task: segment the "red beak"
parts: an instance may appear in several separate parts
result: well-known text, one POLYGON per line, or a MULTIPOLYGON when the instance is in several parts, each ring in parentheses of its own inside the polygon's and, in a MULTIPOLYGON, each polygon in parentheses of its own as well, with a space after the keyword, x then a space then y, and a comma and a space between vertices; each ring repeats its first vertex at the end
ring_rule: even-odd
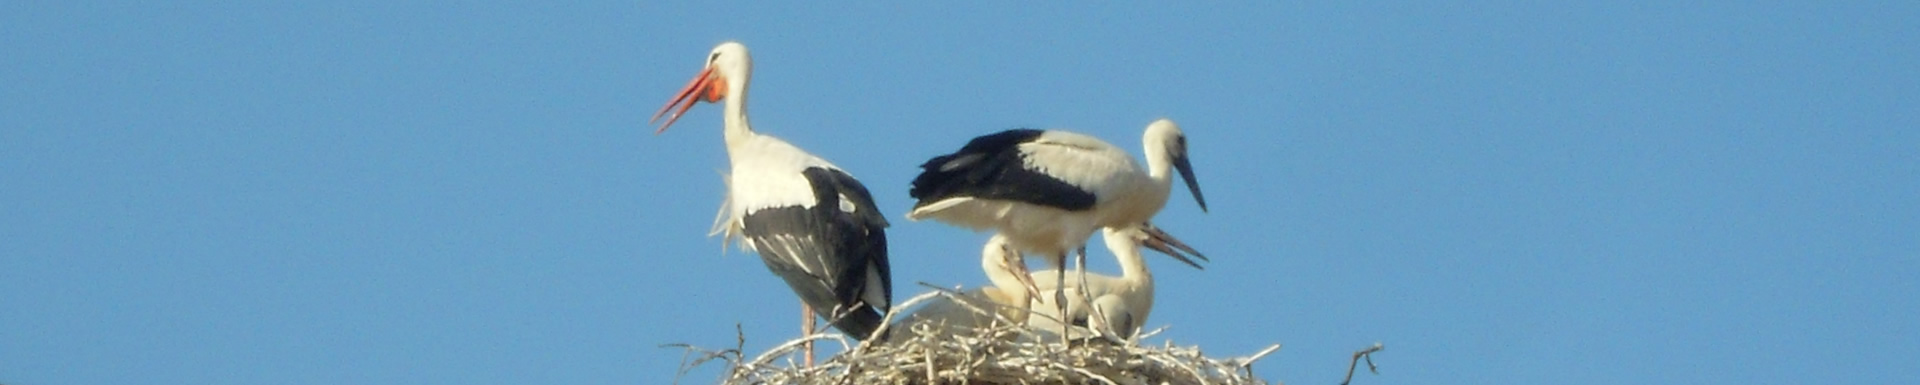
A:
POLYGON ((675 106, 684 103, 679 110, 674 112, 656 131, 656 135, 663 132, 688 110, 694 106, 701 97, 705 89, 714 83, 710 76, 714 70, 711 66, 700 72, 683 90, 679 91, 671 101, 650 118, 648 123, 651 124, 659 119, 664 114, 675 106))

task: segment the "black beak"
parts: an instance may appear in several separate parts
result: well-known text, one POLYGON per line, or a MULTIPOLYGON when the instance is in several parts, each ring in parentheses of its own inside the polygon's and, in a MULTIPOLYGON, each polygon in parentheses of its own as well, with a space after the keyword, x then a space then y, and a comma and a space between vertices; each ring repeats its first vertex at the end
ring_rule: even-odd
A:
POLYGON ((1182 148, 1179 153, 1173 157, 1173 164, 1200 207, 1205 212, 1208 210, 1204 198, 1198 185, 1197 180, 1185 151, 1182 148))

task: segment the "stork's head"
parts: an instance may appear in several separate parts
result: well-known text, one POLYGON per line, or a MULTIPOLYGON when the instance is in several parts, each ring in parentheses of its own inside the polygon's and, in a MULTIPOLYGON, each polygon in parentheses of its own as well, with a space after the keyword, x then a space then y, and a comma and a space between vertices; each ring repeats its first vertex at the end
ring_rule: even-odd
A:
POLYGON ((988 272, 989 279, 994 281, 994 285, 1003 285, 999 277, 1012 278, 1014 282, 1023 288, 1028 298, 1039 298, 1040 292, 1036 283, 1032 280, 1031 273, 1025 263, 1022 253, 1015 249, 1005 235, 997 234, 987 242, 982 252, 983 269, 988 272))
POLYGON ((729 97, 736 97, 743 92, 751 72, 751 60, 747 48, 741 43, 730 41, 716 46, 707 57, 703 69, 666 105, 650 118, 649 124, 657 120, 663 115, 677 105, 682 107, 666 118, 669 119, 657 129, 656 134, 663 132, 698 101, 718 102, 729 97))
POLYGON ((1152 122, 1148 127, 1143 137, 1143 143, 1149 162, 1169 162, 1178 172, 1203 211, 1208 210, 1189 160, 1187 139, 1180 127, 1171 120, 1163 118, 1152 122))

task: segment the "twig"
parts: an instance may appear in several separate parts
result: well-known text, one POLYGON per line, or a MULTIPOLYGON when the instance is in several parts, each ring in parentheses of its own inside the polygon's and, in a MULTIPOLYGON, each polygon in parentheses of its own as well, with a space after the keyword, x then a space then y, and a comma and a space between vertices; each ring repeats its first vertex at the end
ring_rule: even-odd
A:
POLYGON ((1247 357, 1230 359, 1225 362, 1235 364, 1243 370, 1246 376, 1251 377, 1255 377, 1252 368, 1252 364, 1262 358, 1280 349, 1282 344, 1274 344, 1247 357))
POLYGON ((691 371, 691 369, 712 360, 725 358, 730 354, 736 358, 730 361, 737 362, 742 352, 737 349, 732 349, 717 351, 710 351, 682 343, 661 344, 660 348, 681 348, 686 349, 680 366, 677 370, 675 378, 672 383, 677 385, 678 380, 691 371), (698 358, 690 358, 696 351, 702 355, 698 358))
POLYGON ((1145 345, 1143 340, 1166 329, 1148 327, 1133 339, 1114 343, 1098 338, 1078 342, 1074 349, 1062 349, 1052 330, 1035 330, 1009 317, 1012 308, 948 289, 938 288, 896 305, 885 317, 887 326, 894 337, 884 340, 862 339, 857 346, 803 368, 793 358, 802 342, 830 339, 849 345, 849 337, 833 333, 814 334, 782 343, 754 355, 745 355, 739 349, 712 352, 680 344, 675 346, 691 349, 683 367, 697 366, 710 361, 728 362, 720 384, 770 384, 963 383, 988 385, 1046 383, 1217 385, 1267 384, 1244 369, 1278 349, 1276 345, 1240 358, 1215 359, 1207 357, 1195 346, 1176 346, 1170 341, 1145 345), (992 322, 975 325, 928 323, 904 316, 917 301, 945 299, 992 322))
POLYGON ((1371 373, 1378 375, 1377 366, 1371 361, 1371 354, 1383 350, 1385 346, 1381 343, 1377 342, 1372 346, 1354 353, 1345 380, 1342 381, 1340 385, 1349 385, 1358 362, 1364 357, 1371 373))

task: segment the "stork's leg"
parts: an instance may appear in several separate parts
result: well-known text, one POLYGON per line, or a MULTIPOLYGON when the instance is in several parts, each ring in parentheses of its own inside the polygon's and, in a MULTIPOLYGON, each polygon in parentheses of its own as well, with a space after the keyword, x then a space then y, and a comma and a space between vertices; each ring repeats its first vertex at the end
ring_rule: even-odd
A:
MULTIPOLYGON (((811 307, 803 303, 802 306, 803 328, 802 338, 810 338, 816 326, 816 317, 811 307)), ((809 340, 803 343, 804 355, 804 365, 807 367, 813 367, 815 355, 813 340, 809 340)))
POLYGON ((1062 262, 1058 264, 1056 283, 1057 282, 1054 298, 1059 319, 1062 328, 1060 336, 1062 337, 1062 348, 1071 347, 1070 343, 1069 332, 1071 328, 1071 317, 1068 312, 1067 297, 1065 293, 1068 286, 1065 279, 1067 267, 1064 263, 1067 257, 1064 252, 1058 258, 1062 262))
POLYGON ((1086 257, 1085 252, 1085 246, 1083 245, 1076 250, 1077 254, 1075 262, 1075 266, 1077 277, 1077 284, 1080 289, 1078 292, 1082 295, 1082 299, 1088 311, 1089 322, 1088 323, 1088 329, 1095 332, 1094 335, 1099 335, 1098 331, 1093 325, 1092 318, 1099 315, 1094 311, 1092 294, 1087 279, 1086 257))
POLYGON ((1087 289, 1089 284, 1087 280, 1087 275, 1085 246, 1083 245, 1077 249, 1076 264, 1076 272, 1078 276, 1078 286, 1083 289, 1079 291, 1082 295, 1084 300, 1087 304, 1091 305, 1093 299, 1091 295, 1091 291, 1087 289))

